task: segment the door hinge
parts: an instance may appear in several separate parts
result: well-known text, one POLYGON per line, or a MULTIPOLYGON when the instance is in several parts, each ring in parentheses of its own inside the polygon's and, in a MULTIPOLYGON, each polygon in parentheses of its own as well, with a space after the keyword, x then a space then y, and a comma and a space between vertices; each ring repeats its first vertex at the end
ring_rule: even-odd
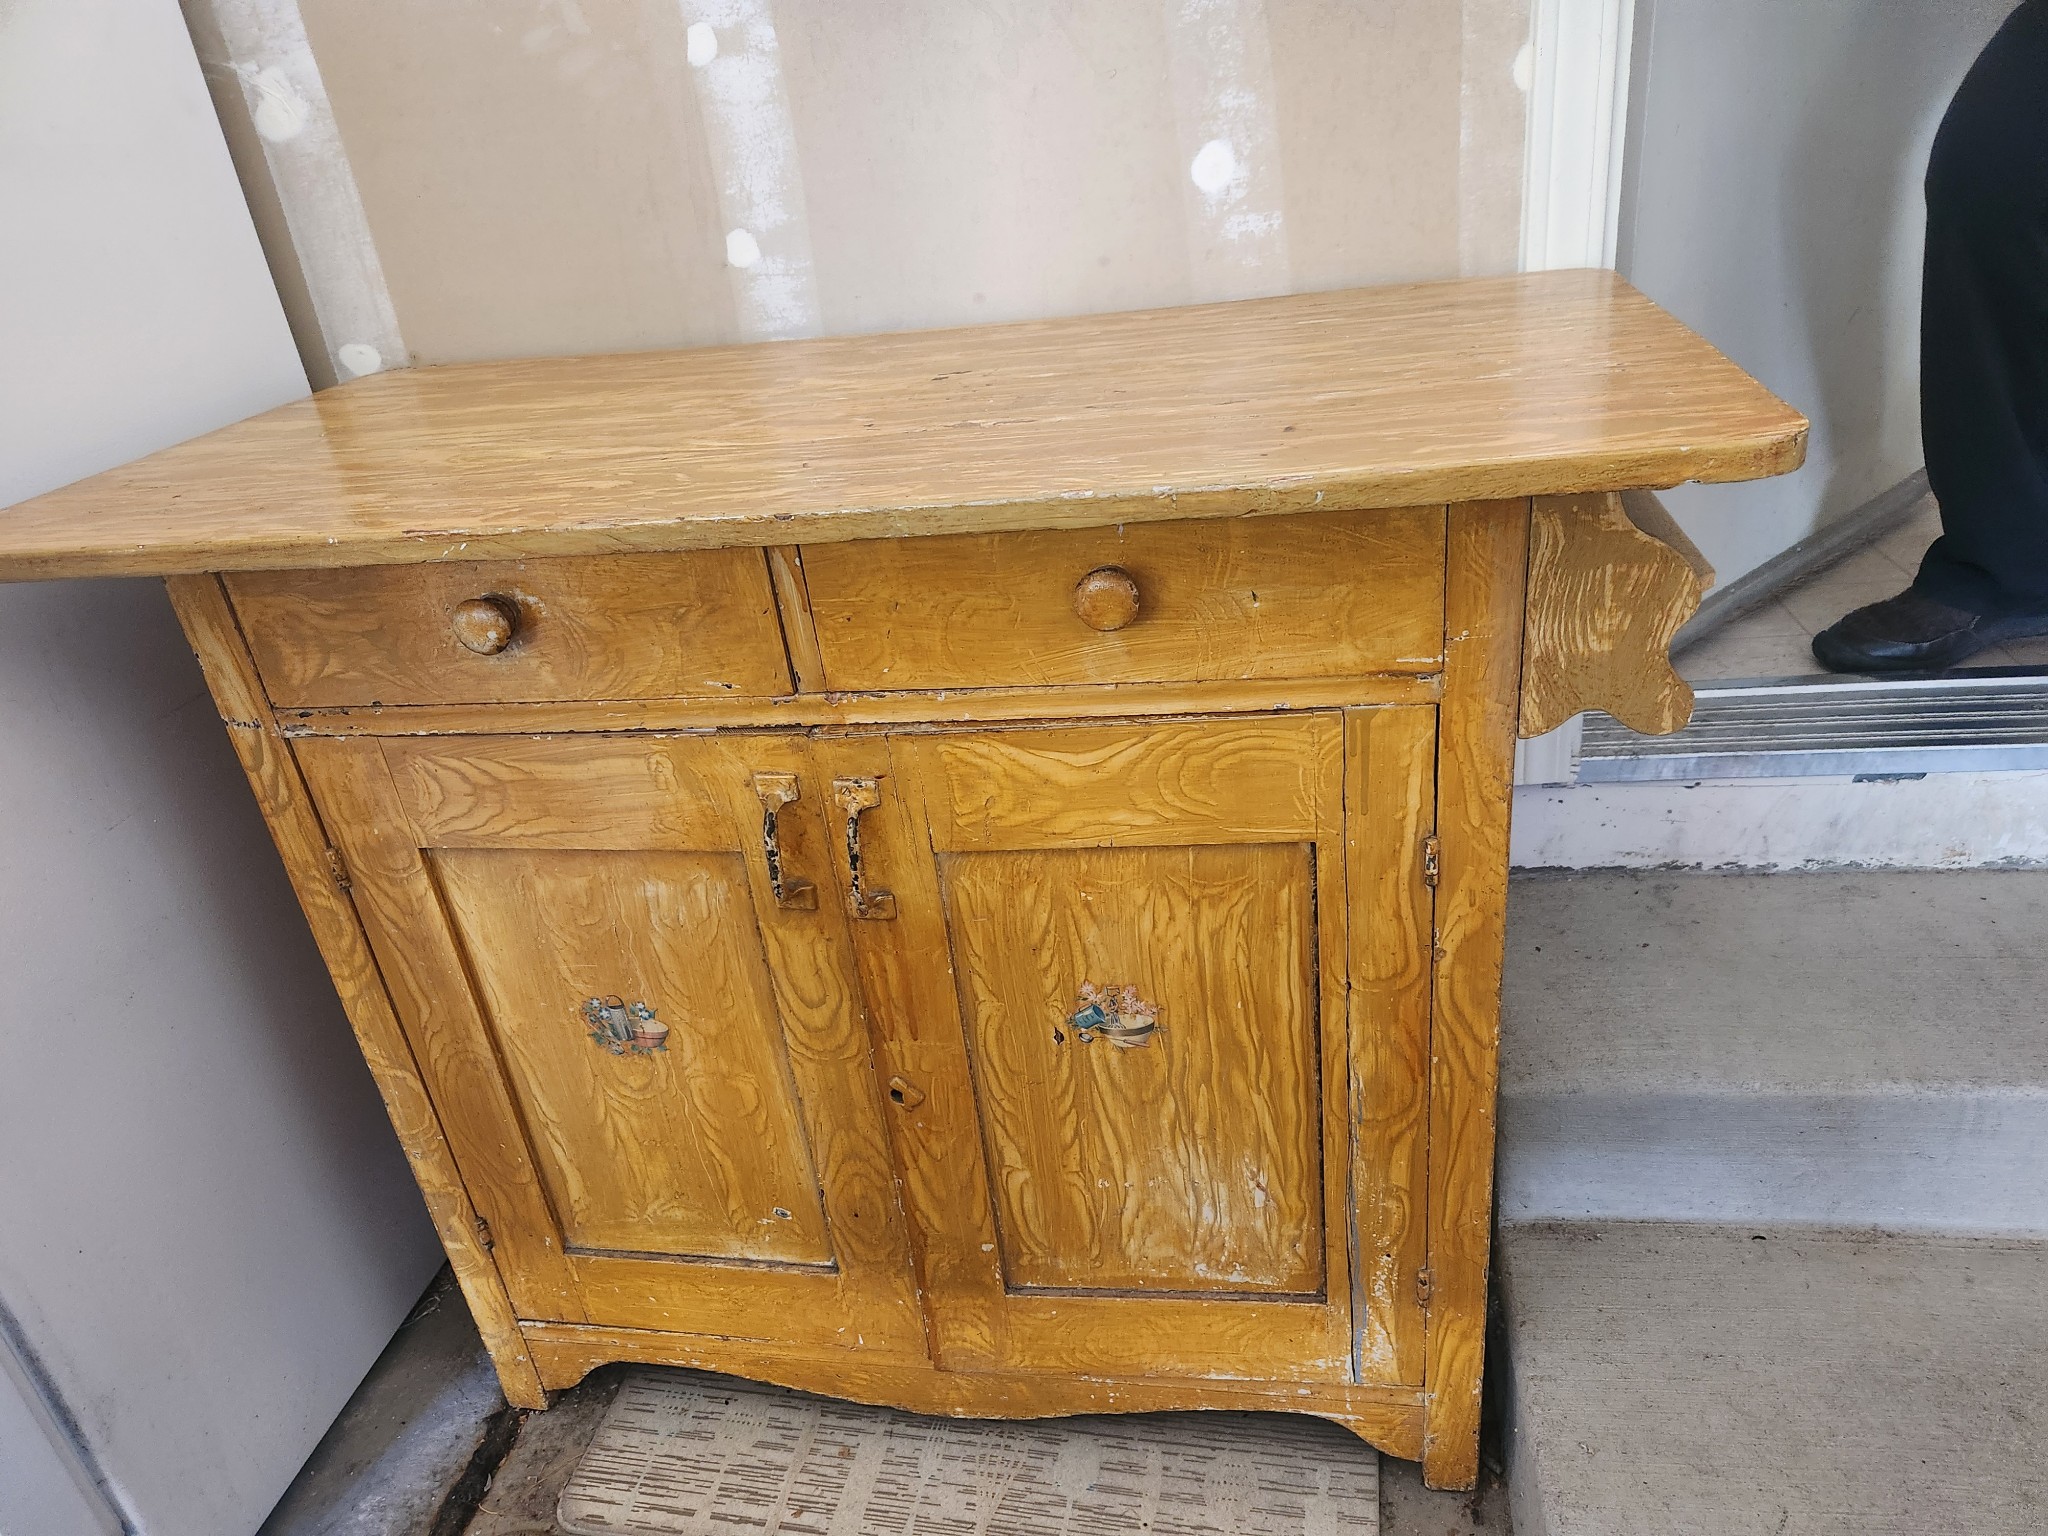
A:
POLYGON ((474 1217, 476 1233, 481 1244, 487 1253, 494 1252, 495 1242, 493 1234, 489 1224, 483 1216, 479 1214, 474 1217))
POLYGON ((1441 864, 1439 839, 1434 833, 1425 837, 1422 848, 1424 884, 1433 890, 1439 886, 1441 864))
POLYGON ((1429 1304, 1433 1293, 1433 1270, 1427 1266, 1417 1270, 1416 1281, 1416 1293, 1418 1304, 1426 1309, 1429 1304))
POLYGON ((352 889, 350 874, 340 852, 336 847, 329 845, 325 850, 331 876, 337 888, 344 893, 350 893, 352 889))

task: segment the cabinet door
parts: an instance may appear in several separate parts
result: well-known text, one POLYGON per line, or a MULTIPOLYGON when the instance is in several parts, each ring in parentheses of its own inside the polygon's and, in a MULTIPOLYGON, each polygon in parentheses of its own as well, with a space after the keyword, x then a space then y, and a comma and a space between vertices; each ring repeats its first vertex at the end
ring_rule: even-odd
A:
MULTIPOLYGON (((876 778, 875 807, 860 824, 865 878, 892 886, 891 915, 859 925, 939 1356, 946 1366, 1356 1380, 1354 1312, 1371 1311, 1377 1328, 1420 1338, 1414 1294, 1354 1299, 1354 1279, 1381 1276, 1378 1225, 1352 1223, 1360 1167, 1385 1167, 1376 1132, 1356 1125, 1355 1106, 1379 1094, 1357 1080, 1386 1062, 1355 1056, 1347 1019, 1350 923, 1344 719, 1324 717, 986 731, 832 745, 833 775, 876 778)), ((1420 710, 1409 742, 1426 764, 1429 711, 1420 710)))
POLYGON ((645 737, 303 741, 299 753, 429 1089, 521 1317, 922 1354, 922 1330, 843 911, 827 881, 825 799, 802 741, 767 735, 734 741, 645 737))

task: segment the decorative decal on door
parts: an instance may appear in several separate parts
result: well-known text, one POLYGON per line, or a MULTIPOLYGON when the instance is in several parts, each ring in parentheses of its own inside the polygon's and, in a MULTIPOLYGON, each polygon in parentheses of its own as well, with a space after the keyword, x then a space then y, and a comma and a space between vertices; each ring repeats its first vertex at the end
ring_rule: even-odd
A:
POLYGON ((644 1002, 636 1001, 628 1005, 615 995, 601 998, 594 997, 582 1004, 581 1013, 593 1042, 615 1056, 642 1055, 665 1050, 669 1029, 644 1002))
POLYGON ((1083 1044, 1100 1036, 1122 1050, 1144 1047, 1158 1030, 1158 1005, 1142 1000, 1134 986, 1114 983, 1100 987, 1085 981, 1081 987, 1076 1011, 1070 1014, 1066 1022, 1083 1044))

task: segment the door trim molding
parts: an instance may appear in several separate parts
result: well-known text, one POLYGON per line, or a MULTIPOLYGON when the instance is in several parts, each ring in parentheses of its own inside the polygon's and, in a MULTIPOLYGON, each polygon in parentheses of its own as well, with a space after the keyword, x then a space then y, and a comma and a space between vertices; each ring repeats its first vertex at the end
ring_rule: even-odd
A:
MULTIPOLYGON (((1523 271, 1615 266, 1619 230, 1625 133, 1636 0, 1532 0, 1530 41, 1517 67, 1528 87, 1520 264, 1523 271)), ((1570 784, 1576 775, 1583 721, 1576 717, 1554 731, 1517 745, 1515 765, 1516 784, 1570 784)))
POLYGON ((1528 109, 1524 165, 1521 267, 1525 272, 1580 267, 1613 267, 1617 244, 1635 0, 1533 0, 1527 57, 1528 109))

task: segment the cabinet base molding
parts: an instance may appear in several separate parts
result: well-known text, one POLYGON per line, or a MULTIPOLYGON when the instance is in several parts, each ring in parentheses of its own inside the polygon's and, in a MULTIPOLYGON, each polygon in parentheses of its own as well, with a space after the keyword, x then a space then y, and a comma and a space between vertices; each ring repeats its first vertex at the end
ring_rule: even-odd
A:
POLYGON ((568 1389, 601 1365, 622 1362, 684 1367, 743 1377, 799 1391, 935 1416, 1022 1419, 1094 1414, 1197 1410, 1300 1413, 1337 1422, 1383 1453, 1418 1460, 1423 1449, 1424 1393, 1420 1388, 1206 1379, 1108 1378, 1037 1372, 953 1372, 920 1363, 878 1361, 867 1355, 787 1352, 750 1341, 540 1322, 519 1325, 542 1382, 551 1393, 568 1389))

